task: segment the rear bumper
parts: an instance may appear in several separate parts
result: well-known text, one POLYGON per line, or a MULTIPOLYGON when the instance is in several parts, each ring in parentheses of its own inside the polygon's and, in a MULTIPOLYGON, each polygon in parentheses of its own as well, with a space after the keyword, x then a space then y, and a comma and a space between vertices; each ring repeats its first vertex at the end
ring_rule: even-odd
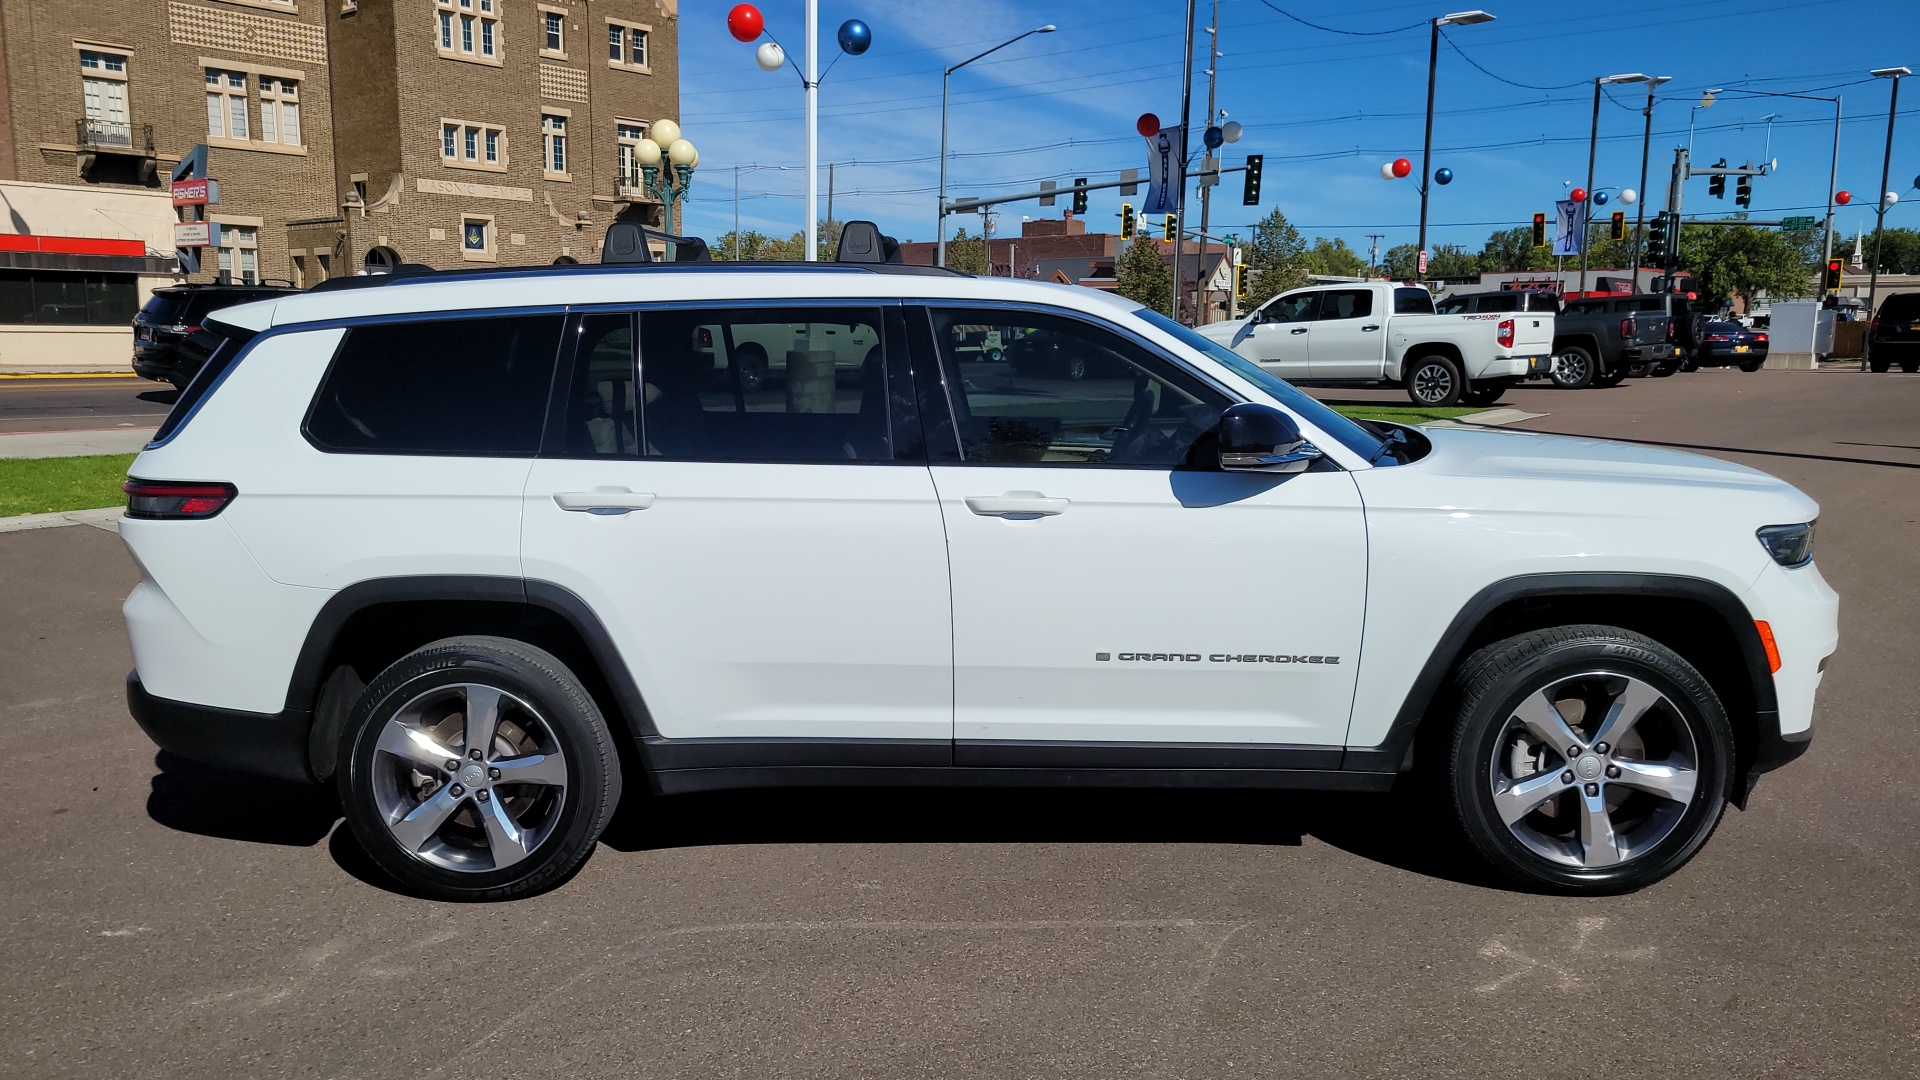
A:
POLYGON ((1501 378, 1520 378, 1536 372, 1543 372, 1550 367, 1551 358, 1548 354, 1536 355, 1499 356, 1491 360, 1482 371, 1472 376, 1476 381, 1481 380, 1501 378))
POLYGON ((1670 344, 1659 344, 1642 346, 1629 346, 1623 350, 1624 360, 1634 363, 1659 362, 1677 358, 1679 354, 1677 346, 1670 344))
POLYGON ((250 713, 153 697, 145 689, 136 670, 127 676, 128 710, 145 733, 161 749, 203 763, 285 780, 313 782, 309 768, 308 741, 312 717, 304 711, 286 710, 276 714, 250 713))

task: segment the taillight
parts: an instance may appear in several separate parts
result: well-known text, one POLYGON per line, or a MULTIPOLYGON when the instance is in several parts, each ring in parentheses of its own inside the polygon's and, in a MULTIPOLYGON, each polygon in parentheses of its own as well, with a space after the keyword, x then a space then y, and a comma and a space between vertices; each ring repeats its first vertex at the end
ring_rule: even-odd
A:
POLYGON ((1768 340, 1768 334, 1764 333, 1759 333, 1754 336, 1757 343, 1766 343, 1768 340))
POLYGON ((1709 342, 1726 342, 1731 340, 1730 335, 1720 334, 1710 334, 1706 336, 1705 340, 1709 342))
POLYGON ((1515 338, 1515 320, 1510 319, 1499 322, 1497 332, 1497 342, 1502 347, 1509 348, 1513 346, 1515 338))
POLYGON ((1677 340, 1677 329, 1674 321, 1669 319, 1666 326, 1666 341, 1673 342, 1677 340))
POLYGON ((713 347, 713 338, 711 328, 702 327, 697 329, 696 334, 696 348, 709 349, 713 347))
POLYGON ((216 516, 237 496, 234 485, 223 483, 183 482, 159 481, 130 478, 122 485, 128 497, 126 517, 153 520, 204 519, 216 516))
POLYGON ((1630 317, 1621 321, 1619 329, 1623 340, 1633 340, 1637 335, 1637 326, 1634 319, 1630 317))

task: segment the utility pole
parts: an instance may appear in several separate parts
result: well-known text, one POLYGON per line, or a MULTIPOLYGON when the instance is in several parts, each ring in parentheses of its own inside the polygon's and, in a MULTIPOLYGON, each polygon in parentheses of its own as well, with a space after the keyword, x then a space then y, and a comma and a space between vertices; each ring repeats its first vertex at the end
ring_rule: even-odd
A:
MULTIPOLYGON (((1191 131, 1190 116, 1194 28, 1197 0, 1187 0, 1186 9, 1185 40, 1181 118, 1181 146, 1182 176, 1189 157, 1189 144, 1191 131)), ((1174 272, 1170 317, 1179 322, 1179 302, 1182 291, 1179 279, 1184 230, 1184 200, 1185 190, 1183 181, 1183 190, 1176 194, 1176 223, 1173 266, 1174 272)))
POLYGON ((1385 234, 1365 234, 1370 241, 1368 267, 1368 275, 1370 278, 1378 261, 1379 241, 1384 238, 1385 234))
POLYGON ((1674 274, 1679 262, 1679 242, 1682 232, 1681 216, 1685 181, 1690 173, 1690 152, 1684 147, 1676 148, 1676 155, 1668 191, 1667 208, 1673 234, 1667 248, 1665 263, 1662 269, 1667 281, 1666 292, 1674 292, 1674 274))
MULTIPOLYGON (((1199 190, 1201 202, 1201 222, 1199 250, 1196 256, 1196 267, 1194 297, 1194 317, 1196 326, 1203 322, 1203 299, 1206 284, 1201 280, 1209 237, 1210 197, 1211 187, 1203 167, 1199 190)), ((1219 0, 1212 0, 1212 25, 1208 28, 1209 40, 1207 112, 1206 128, 1211 128, 1215 120, 1218 47, 1218 26, 1219 0)), ((1206 147, 1203 138, 1203 160, 1212 156, 1214 151, 1206 147)))
POLYGON ((830 223, 833 219, 834 185, 834 162, 829 162, 829 171, 826 220, 830 223))

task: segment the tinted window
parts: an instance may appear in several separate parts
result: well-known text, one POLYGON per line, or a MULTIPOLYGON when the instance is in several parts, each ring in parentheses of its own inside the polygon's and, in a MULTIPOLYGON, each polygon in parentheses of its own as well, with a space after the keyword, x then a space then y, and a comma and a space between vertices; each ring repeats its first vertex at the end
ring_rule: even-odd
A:
POLYGON ((1570 315, 1582 315, 1605 314, 1608 308, 1605 301, 1594 301, 1593 302, 1577 303, 1568 306, 1566 313, 1570 315))
POLYGON ((557 315, 444 319, 360 326, 349 329, 318 392, 307 421, 307 434, 322 449, 379 453, 495 455, 530 455, 538 450, 564 317, 557 315))
POLYGON ((1021 313, 1002 332, 1008 343, 1002 362, 974 360, 965 349, 969 330, 983 320, 980 311, 936 311, 932 313, 934 335, 948 385, 963 457, 966 461, 1007 464, 1175 466, 1184 462, 1191 444, 1215 425, 1228 400, 1164 359, 1106 329, 1066 317, 1021 313))
POLYGON ((1893 294, 1880 303, 1879 310, 1880 318, 1891 321, 1909 321, 1920 317, 1920 293, 1893 294))
MULTIPOLYGON (((1319 316, 1320 320, 1335 320, 1361 318, 1371 314, 1373 294, 1371 290, 1330 290, 1323 293, 1323 303, 1319 316)), ((1431 311, 1431 304, 1429 299, 1424 310, 1431 311)))
POLYGON ((548 445, 548 453, 568 457, 638 457, 639 451, 636 366, 633 345, 633 316, 627 313, 582 315, 572 324, 573 364, 559 403, 559 429, 548 445))
POLYGON ((1271 301, 1261 309, 1262 321, 1279 322, 1300 322, 1313 320, 1320 301, 1320 293, 1309 292, 1281 296, 1271 301))
POLYGON ((1396 288, 1394 292, 1394 310, 1396 314, 1434 314, 1433 298, 1427 290, 1418 288, 1396 288))
POLYGON ((175 322, 175 316, 185 307, 186 299, 184 295, 176 293, 155 292, 147 301, 140 312, 148 321, 157 325, 169 325, 175 322))
POLYGON ((639 317, 643 452, 645 456, 690 461, 844 462, 894 459, 893 421, 882 313, 878 308, 805 308, 645 312, 639 317))
POLYGON ((122 325, 130 323, 140 304, 135 275, 37 270, 0 270, 0 323, 122 325))
POLYGON ((177 397, 167 416, 157 430, 150 445, 156 445, 170 439, 185 423, 238 359, 245 343, 210 335, 215 343, 210 354, 177 397))

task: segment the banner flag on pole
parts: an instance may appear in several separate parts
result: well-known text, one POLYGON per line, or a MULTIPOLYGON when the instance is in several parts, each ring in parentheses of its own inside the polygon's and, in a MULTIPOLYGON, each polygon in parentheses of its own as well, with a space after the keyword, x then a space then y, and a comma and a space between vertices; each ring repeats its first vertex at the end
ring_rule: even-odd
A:
POLYGON ((1177 125, 1162 128, 1148 140, 1148 165, 1149 189, 1145 202, 1139 209, 1140 214, 1175 214, 1179 212, 1185 187, 1185 161, 1182 155, 1182 126, 1177 125))
POLYGON ((1577 203, 1569 200, 1560 200, 1555 202, 1557 235, 1553 245, 1553 254, 1557 256, 1576 256, 1582 254, 1587 231, 1588 218, 1587 201, 1577 203))

